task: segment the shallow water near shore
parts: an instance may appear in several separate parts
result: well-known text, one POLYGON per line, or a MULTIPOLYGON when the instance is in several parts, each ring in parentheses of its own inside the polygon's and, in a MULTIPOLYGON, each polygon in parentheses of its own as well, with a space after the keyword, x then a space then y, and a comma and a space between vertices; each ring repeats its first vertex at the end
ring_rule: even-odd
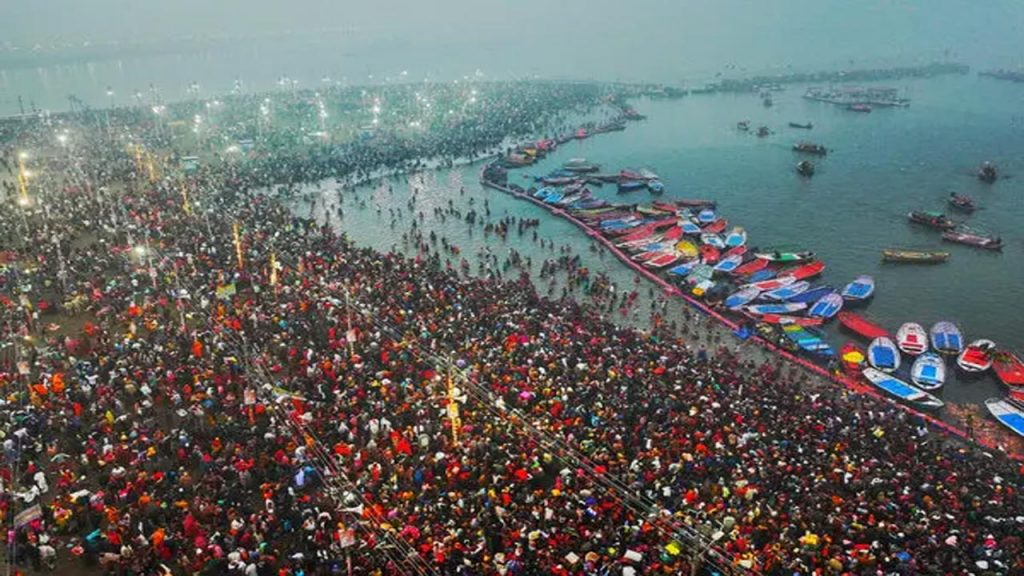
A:
MULTIPOLYGON (((750 246, 781 246, 814 250, 828 267, 820 281, 840 287, 859 274, 874 274, 879 288, 871 303, 857 309, 894 332, 903 321, 916 321, 927 326, 943 318, 957 321, 968 340, 985 337, 1015 351, 1024 352, 1024 336, 1019 329, 1019 308, 1024 302, 1024 235, 1019 224, 1024 212, 1024 162, 1018 154, 1024 147, 1024 87, 967 75, 888 83, 903 90, 914 102, 907 109, 878 109, 866 115, 801 98, 804 87, 794 86, 774 95, 774 106, 766 109, 756 95, 693 96, 677 101, 637 101, 634 105, 649 118, 621 132, 570 142, 533 167, 510 172, 510 182, 531 186, 526 174, 545 174, 574 156, 602 164, 602 173, 645 166, 659 173, 667 188, 663 198, 704 198, 716 200, 725 219, 748 230, 750 246), (973 196, 981 208, 971 215, 946 212, 977 230, 1001 235, 1006 247, 996 254, 942 242, 939 233, 909 224, 905 214, 912 209, 943 210, 950 190, 973 196), (951 261, 934 267, 882 264, 879 252, 888 246, 951 251, 951 261), (789 147, 803 138, 829 147, 829 157, 815 160, 819 170, 813 179, 799 179, 792 167, 800 158, 789 147), (990 186, 979 182, 972 173, 983 160, 995 161, 1005 178, 990 186), (735 129, 739 119, 770 127, 775 133, 763 139, 735 129), (814 122, 811 131, 788 128, 787 122, 814 122)), ((648 282, 634 283, 635 275, 610 254, 590 249, 594 243, 581 230, 533 205, 478 185, 479 164, 414 175, 385 182, 346 193, 341 229, 359 244, 381 249, 402 248, 401 235, 411 224, 406 205, 412 186, 420 190, 417 210, 425 214, 421 227, 458 245, 476 273, 476 252, 486 246, 502 260, 510 247, 533 259, 534 274, 544 258, 558 258, 558 247, 569 245, 593 271, 605 271, 622 291, 640 287, 634 323, 644 326, 649 316, 648 282), (506 241, 490 235, 451 215, 442 222, 432 214, 434 208, 447 209, 449 198, 463 215, 474 209, 483 217, 485 197, 489 202, 492 223, 506 216, 540 219, 538 237, 555 241, 556 249, 541 248, 528 229, 521 238, 512 226, 506 241), (388 208, 404 210, 392 230, 388 208), (360 209, 354 198, 365 199, 366 208, 360 209)), ((941 396, 950 401, 979 403, 1003 391, 993 377, 958 381, 953 369, 941 396)), ((645 191, 621 196, 609 185, 592 189, 596 196, 616 201, 647 202, 653 198, 645 191)), ((849 338, 833 324, 826 329, 835 348, 849 338)), ((536 282, 541 293, 546 293, 547 279, 536 282)), ((672 299, 671 310, 685 306, 681 300, 672 299)))

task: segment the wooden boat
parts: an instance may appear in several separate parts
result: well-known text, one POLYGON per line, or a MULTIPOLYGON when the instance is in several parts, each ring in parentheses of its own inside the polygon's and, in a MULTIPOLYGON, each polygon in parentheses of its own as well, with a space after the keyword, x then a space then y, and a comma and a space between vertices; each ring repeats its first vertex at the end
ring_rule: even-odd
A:
POLYGON ((947 321, 939 321, 931 329, 929 334, 932 348, 941 354, 957 355, 963 350, 964 346, 962 335, 958 327, 954 323, 947 321))
POLYGON ((797 324, 784 324, 782 329, 786 337, 797 344, 801 350, 820 356, 831 357, 835 356, 835 352, 831 347, 822 337, 806 328, 797 324))
POLYGON ((875 339, 869 344, 868 351, 868 357, 870 364, 875 368, 887 372, 893 372, 899 368, 901 361, 900 352, 892 340, 887 337, 880 337, 875 339))
POLYGON ((875 386, 889 394, 899 399, 922 408, 933 409, 940 408, 944 405, 942 401, 931 394, 920 389, 913 385, 873 368, 864 368, 862 373, 867 380, 875 386))
POLYGON ((790 276, 782 276, 784 277, 772 278, 772 279, 759 282, 755 282, 748 284, 757 288, 762 292, 774 290, 793 283, 797 280, 790 276))
POLYGON ((776 278, 778 275, 777 271, 773 268, 764 268, 753 273, 746 277, 747 283, 755 283, 770 280, 776 278))
POLYGON ((793 122, 789 122, 788 125, 793 128, 804 129, 808 130, 813 129, 813 124, 809 122, 804 124, 793 122))
POLYGON ((854 301, 861 301, 866 300, 873 295, 875 288, 875 282, 872 276, 868 275, 860 275, 842 289, 841 295, 845 300, 854 301))
POLYGON ((703 199, 678 199, 674 201, 677 205, 682 207, 703 208, 709 208, 714 209, 717 205, 716 201, 703 199))
POLYGON ((684 221, 680 223, 680 227, 683 233, 687 235, 698 235, 702 233, 702 229, 696 224, 692 222, 688 221, 684 221))
POLYGON ((998 172, 995 166, 990 162, 984 162, 978 170, 977 175, 978 179, 986 183, 990 183, 995 182, 998 178, 998 172))
POLYGON ((970 373, 978 373, 986 371, 992 367, 993 363, 993 357, 997 347, 993 341, 986 339, 980 339, 972 342, 957 356, 957 365, 964 371, 970 373))
POLYGON ((693 267, 691 271, 686 277, 686 284, 695 285, 708 280, 711 280, 713 276, 713 271, 711 267, 702 263, 693 267))
POLYGON ((951 220, 943 214, 939 212, 927 211, 912 211, 908 213, 908 218, 911 222, 924 225, 931 228, 942 230, 950 230, 956 227, 956 223, 951 220))
POLYGON ((716 286, 716 282, 711 279, 705 279, 695 284, 691 290, 691 294, 698 297, 703 297, 716 286))
POLYGON ((711 233, 703 233, 700 237, 701 243, 709 245, 721 250, 726 248, 725 242, 723 240, 719 235, 711 233))
POLYGON ((669 252, 645 262, 643 265, 647 267, 657 269, 664 268, 673 264, 674 264, 682 259, 679 254, 669 252))
POLYGON ((928 350, 928 335, 924 328, 919 324, 914 322, 906 322, 898 329, 896 337, 897 345, 902 352, 912 356, 920 355, 928 350))
POLYGON ((843 303, 843 299, 837 292, 831 292, 820 299, 809 308, 808 315, 812 317, 819 317, 827 320, 832 318, 842 309, 843 303))
POLYGON ((693 242, 689 240, 683 240, 675 244, 675 250, 680 253, 685 260, 690 260, 698 258, 699 253, 697 245, 693 242))
POLYGON ((777 325, 794 324, 806 327, 814 327, 822 325, 823 321, 819 318, 812 318, 801 316, 797 316, 781 314, 764 314, 756 318, 758 321, 770 324, 777 325))
POLYGON ((770 252, 755 253, 756 257, 772 262, 787 263, 793 263, 806 261, 811 259, 815 256, 814 252, 808 251, 787 252, 775 251, 770 252))
POLYGON ((949 205, 954 208, 969 213, 973 213, 976 209, 976 205, 974 201, 971 197, 964 195, 959 195, 954 192, 951 192, 948 200, 949 205))
POLYGON ((912 365, 911 370, 911 379, 914 384, 925 390, 934 390, 943 386, 946 378, 946 366, 944 360, 936 354, 930 352, 918 356, 912 365))
POLYGON ((730 273, 738 267, 742 263, 743 259, 742 255, 731 255, 722 259, 715 265, 713 269, 715 273, 719 273, 726 274, 730 273))
POLYGON ((641 189, 647 187, 647 183, 643 181, 639 180, 621 180, 618 184, 618 192, 629 192, 641 189))
POLYGON ((785 301, 808 290, 811 285, 805 281, 799 281, 788 284, 761 294, 761 298, 768 300, 779 301, 785 301))
POLYGON ((726 229, 728 222, 723 218, 719 218, 708 224, 702 228, 702 232, 707 233, 711 233, 716 234, 720 233, 726 229))
POLYGON ((564 170, 575 173, 588 173, 600 171, 600 165, 592 164, 581 158, 572 158, 562 166, 564 170))
POLYGON ((995 398, 991 398, 985 401, 986 407, 996 420, 1020 436, 1024 438, 1024 410, 1008 401, 995 398))
POLYGON ((736 226, 726 236, 725 241, 725 245, 731 248, 742 246, 747 242, 747 234, 743 228, 736 226))
POLYGON ((867 104, 851 104, 847 106, 847 110, 862 113, 869 113, 872 111, 872 107, 867 104))
POLYGON ((789 276, 797 280, 802 280, 815 277, 822 273, 825 267, 823 262, 815 260, 802 265, 796 268, 783 272, 782 275, 789 276))
POLYGON ((724 254, 723 256, 726 257, 738 256, 745 257, 748 248, 744 245, 729 248, 724 254))
POLYGON ((793 145, 792 149, 796 152, 821 156, 825 156, 828 151, 824 146, 804 141, 793 145))
POLYGON ((840 349, 839 357, 845 371, 851 375, 859 374, 864 367, 866 360, 866 355, 863 349, 853 342, 846 342, 840 349))
POLYGON ((668 270, 668 273, 677 276, 681 276, 683 277, 688 276, 699 263, 695 260, 692 260, 676 266, 668 270))
POLYGON ((945 241, 967 245, 974 247, 990 250, 997 251, 1002 249, 1003 245, 1001 237, 986 236, 974 234, 966 232, 950 231, 942 233, 942 239, 945 241))
POLYGON ((699 247, 700 259, 706 264, 715 264, 720 259, 721 253, 719 249, 713 246, 706 244, 704 244, 699 247))
POLYGON ((731 294, 725 299, 724 304, 728 309, 736 310, 756 299, 760 292, 756 287, 744 287, 731 294))
POLYGON ((926 251, 920 251, 897 249, 883 250, 883 260, 889 262, 916 263, 928 264, 946 262, 950 256, 949 252, 926 251))
POLYGON ((745 306, 745 310, 750 313, 758 316, 768 314, 790 314, 794 312, 798 312, 806 309, 807 305, 803 303, 775 303, 773 304, 758 304, 745 306))
POLYGON ((1008 387, 1024 389, 1024 361, 1014 354, 1006 350, 1002 350, 995 353, 993 360, 993 369, 1001 382, 1008 387))
POLYGON ((795 168, 797 173, 801 176, 808 177, 814 176, 815 171, 815 165, 809 161, 805 160, 798 163, 795 168))
POLYGON ((837 317, 841 325, 852 332, 866 339, 872 340, 879 337, 889 337, 888 331, 874 322, 864 317, 853 312, 843 311, 838 313, 837 317))
POLYGON ((786 299, 786 301, 795 302, 804 302, 810 305, 829 293, 834 292, 834 288, 829 285, 824 285, 811 288, 801 293, 786 299))
POLYGON ((747 276, 765 268, 769 265, 769 261, 759 258, 755 258, 745 263, 733 271, 734 276, 742 277, 747 276))

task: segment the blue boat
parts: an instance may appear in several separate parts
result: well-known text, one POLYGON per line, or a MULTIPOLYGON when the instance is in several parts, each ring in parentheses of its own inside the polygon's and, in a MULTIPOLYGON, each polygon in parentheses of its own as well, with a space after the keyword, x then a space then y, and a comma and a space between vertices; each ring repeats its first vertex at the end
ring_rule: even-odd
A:
POLYGON ((756 298, 760 291, 754 287, 745 287, 730 295, 725 299, 724 304, 727 308, 733 309, 737 309, 747 304, 756 298))
POLYGON ((1020 436, 1024 437, 1024 410, 1013 404, 1005 400, 993 398, 986 400, 986 406, 990 413, 1001 423, 1012 430, 1020 436))
POLYGON ((709 224, 717 219, 717 216, 714 210, 708 209, 702 209, 698 214, 698 221, 703 224, 709 224))
POLYGON ((749 283, 756 283, 775 278, 778 272, 769 268, 764 268, 750 275, 746 280, 749 283))
POLYGON ((947 321, 940 321, 933 326, 930 332, 930 337, 933 349, 943 354, 958 354, 963 350, 964 346, 962 335, 959 329, 954 323, 947 321))
POLYGON ((860 301, 865 300, 871 297, 875 290, 875 282, 872 276, 866 275, 861 275, 845 286, 840 294, 844 299, 854 301, 860 301))
POLYGON ((692 222, 687 220, 680 223, 683 234, 692 235, 698 235, 702 233, 702 229, 696 224, 692 222))
POLYGON ((563 192, 557 191, 551 194, 542 199, 546 203, 553 204, 561 200, 564 196, 563 192))
POLYGON ((834 291, 833 287, 830 285, 824 285, 822 286, 814 287, 796 295, 786 299, 786 301, 793 302, 804 302, 809 304, 817 301, 825 295, 834 291))
POLYGON ((647 186, 646 182, 639 180, 623 180, 618 183, 618 192, 625 192, 638 190, 647 186))
POLYGON ((699 262, 696 260, 692 260, 694 261, 687 262, 674 267, 668 270, 668 273, 673 275, 680 276, 687 276, 694 268, 699 262))
POLYGON ((775 314, 791 314, 806 309, 807 305, 803 303, 778 303, 776 304, 759 304, 747 306, 746 310, 751 313, 756 315, 775 314))
POLYGON ((808 289, 810 285, 808 281, 799 281, 768 291, 761 295, 763 299, 779 301, 790 301, 791 298, 800 294, 808 289))
POLYGON ((740 266, 743 261, 743 257, 740 255, 733 255, 722 260, 713 268, 716 273, 730 273, 740 266))
POLYGON ((838 293, 832 292, 819 299, 810 309, 808 313, 809 316, 822 318, 828 320, 835 316, 843 308, 843 299, 838 293))
POLYGON ((925 390, 934 390, 939 388, 943 385, 946 378, 946 366, 944 360, 936 354, 930 352, 921 355, 915 360, 911 368, 911 379, 914 384, 925 390))
POLYGON ((556 188, 546 187, 542 187, 536 191, 533 195, 533 197, 538 199, 542 199, 546 198, 550 194, 556 192, 556 188))
POLYGON ((883 336, 873 339, 867 350, 869 363, 876 369, 886 372, 892 372, 898 369, 900 365, 901 359, 900 353, 894 342, 888 338, 883 336))
POLYGON ((745 244, 747 240, 747 235, 745 231, 742 227, 734 227, 726 236, 725 241, 725 245, 730 248, 733 248, 741 246, 745 244))
POLYGON ((646 184, 650 192, 656 194, 660 194, 664 192, 664 184, 659 180, 651 180, 646 184))
POLYGON ((784 325, 782 329, 786 337, 795 343, 802 350, 816 355, 828 357, 833 357, 835 354, 834 350, 826 343, 822 337, 815 332, 808 329, 797 324, 793 323, 784 325))
POLYGON ((944 405, 942 401, 929 393, 890 375, 873 368, 864 368, 863 374, 867 380, 877 387, 895 397, 923 408, 940 408, 944 405))

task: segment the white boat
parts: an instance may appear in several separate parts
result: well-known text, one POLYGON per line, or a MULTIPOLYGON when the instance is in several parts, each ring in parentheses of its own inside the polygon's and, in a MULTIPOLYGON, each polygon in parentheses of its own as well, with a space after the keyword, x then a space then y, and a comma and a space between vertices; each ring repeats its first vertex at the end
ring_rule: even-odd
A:
POLYGON ((896 336, 898 346, 901 351, 909 355, 914 356, 921 354, 928 350, 928 335, 924 328, 920 324, 912 322, 908 322, 901 325, 896 336))
POLYGON ((986 407, 993 416, 1001 423, 1012 430, 1019 435, 1024 437, 1024 411, 1007 401, 995 398, 992 398, 985 401, 986 407))
POLYGON ((986 339, 980 339, 970 343, 957 357, 957 363, 960 368, 966 372, 973 373, 977 373, 987 371, 992 367, 996 346, 993 341, 986 339))
POLYGON ((961 331, 954 323, 947 321, 940 321, 933 326, 930 332, 931 344, 933 349, 941 354, 958 355, 964 348, 963 340, 961 331))
POLYGON ((868 359, 871 366, 878 370, 888 372, 893 372, 899 368, 901 361, 900 353, 897 347, 889 338, 883 336, 874 339, 869 345, 868 350, 868 359))
POLYGON ((946 366, 944 361, 941 357, 934 353, 929 353, 922 354, 916 358, 911 368, 911 379, 914 384, 925 390, 935 390, 943 386, 946 378, 946 366))
POLYGON ((863 374, 868 381, 885 392, 899 399, 916 405, 923 408, 940 408, 945 404, 933 395, 895 377, 873 368, 867 368, 863 370, 863 374))

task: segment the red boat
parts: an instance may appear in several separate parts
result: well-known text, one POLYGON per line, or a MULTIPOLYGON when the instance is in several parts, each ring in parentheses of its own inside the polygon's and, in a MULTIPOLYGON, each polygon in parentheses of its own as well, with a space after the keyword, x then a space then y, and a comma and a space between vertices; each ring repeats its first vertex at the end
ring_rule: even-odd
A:
POLYGON ((806 327, 812 327, 822 325, 824 321, 822 318, 802 317, 786 315, 772 314, 767 314, 756 317, 757 321, 773 324, 794 324, 806 327))
POLYGON ((703 228, 701 232, 710 233, 719 233, 725 230, 728 224, 727 220, 723 218, 718 218, 703 228))
POLYGON ((769 265, 768 261, 760 258, 756 258, 738 267, 733 273, 734 276, 743 277, 753 274, 765 268, 769 265))
POLYGON ((779 275, 782 276, 790 276, 794 278, 798 281, 814 277, 820 275, 826 266, 823 262, 815 260, 793 269, 789 271, 785 271, 779 275))
POLYGON ((725 252, 724 257, 739 256, 743 255, 747 252, 747 248, 744 244, 744 246, 740 246, 734 247, 725 252))
POLYGON ((700 252, 701 260, 706 264, 714 264, 720 259, 721 255, 720 250, 710 245, 705 244, 700 246, 700 252))
POLYGON ((872 340, 879 337, 887 337, 891 339, 889 332, 877 324, 853 312, 847 311, 842 311, 836 316, 843 327, 868 340, 872 340))
POLYGON ((1024 392, 1024 361, 1011 352, 1005 351, 1000 351, 995 354, 993 361, 993 368, 1000 380, 1006 385, 1011 388, 1017 388, 1024 392))

